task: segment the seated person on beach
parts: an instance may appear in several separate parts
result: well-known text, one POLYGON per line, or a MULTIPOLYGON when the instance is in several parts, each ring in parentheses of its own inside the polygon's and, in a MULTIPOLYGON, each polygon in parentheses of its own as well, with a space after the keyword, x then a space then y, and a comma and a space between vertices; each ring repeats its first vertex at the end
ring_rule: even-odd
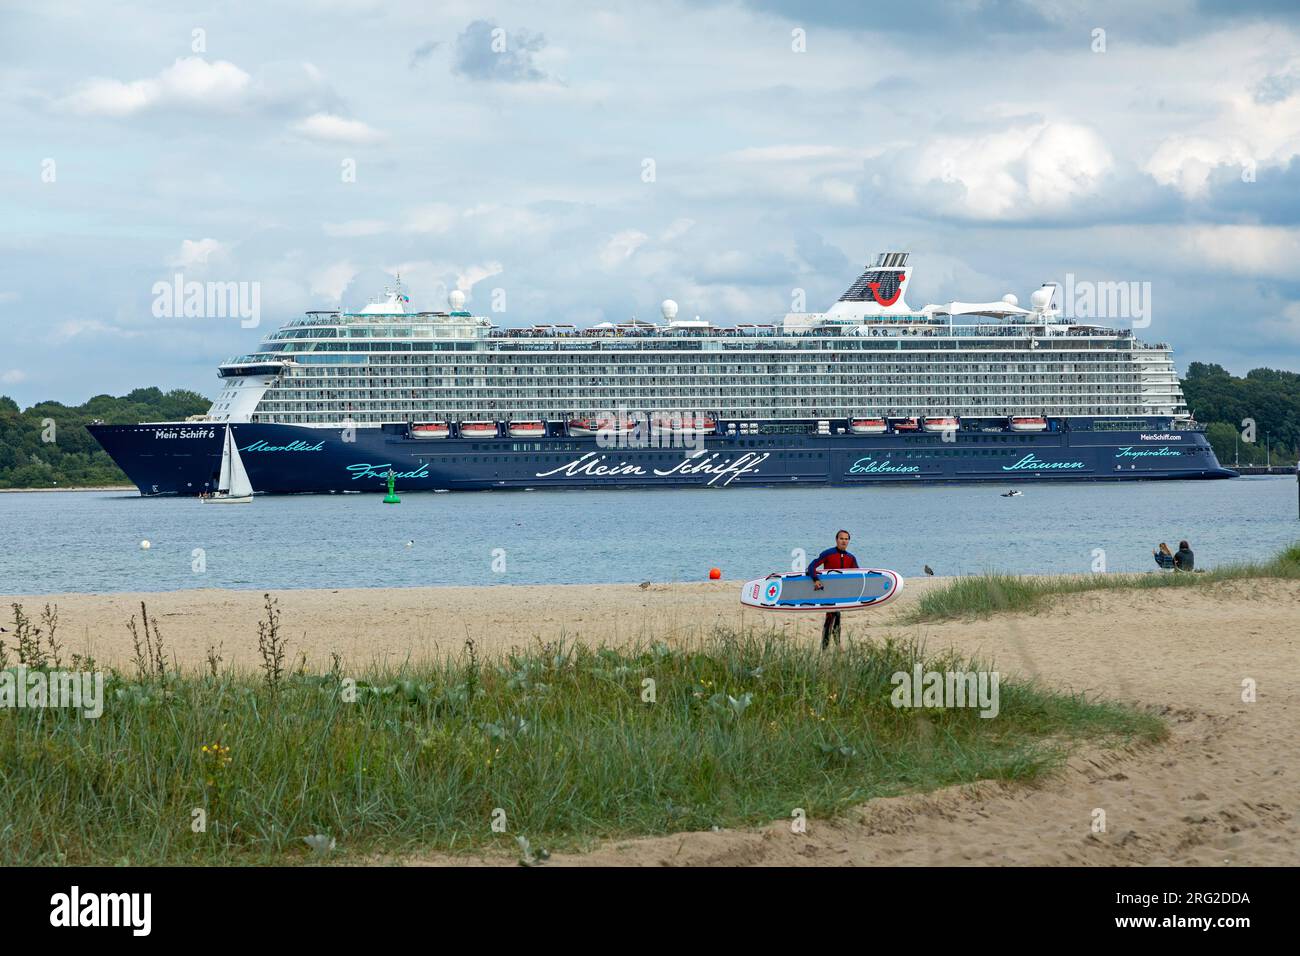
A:
POLYGON ((1165 542, 1161 542, 1157 550, 1153 551, 1153 555, 1158 566, 1167 569, 1174 567, 1174 558, 1173 553, 1165 542))
POLYGON ((1194 555, 1187 541, 1183 540, 1179 542, 1179 550, 1174 556, 1174 566, 1176 570, 1185 571, 1189 572, 1194 570, 1194 555))

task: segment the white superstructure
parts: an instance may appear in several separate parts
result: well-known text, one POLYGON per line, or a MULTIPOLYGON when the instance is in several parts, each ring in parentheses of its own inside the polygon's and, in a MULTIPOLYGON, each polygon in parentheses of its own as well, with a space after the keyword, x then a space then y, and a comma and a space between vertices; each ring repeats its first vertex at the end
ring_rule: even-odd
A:
POLYGON ((464 295, 452 292, 448 311, 412 312, 400 287, 358 312, 311 312, 267 337, 257 352, 222 364, 223 390, 208 415, 215 420, 321 425, 438 421, 553 420, 596 415, 614 410, 700 409, 730 419, 775 421, 863 417, 1187 416, 1169 345, 1141 343, 1130 331, 1065 320, 1053 307, 1053 287, 1036 289, 1027 310, 1011 294, 994 303, 953 302, 914 309, 905 302, 912 270, 906 253, 885 253, 824 313, 793 313, 774 323, 716 327, 699 318, 678 319, 676 302, 664 301, 662 322, 604 323, 584 330, 561 324, 505 329, 463 310, 464 295))

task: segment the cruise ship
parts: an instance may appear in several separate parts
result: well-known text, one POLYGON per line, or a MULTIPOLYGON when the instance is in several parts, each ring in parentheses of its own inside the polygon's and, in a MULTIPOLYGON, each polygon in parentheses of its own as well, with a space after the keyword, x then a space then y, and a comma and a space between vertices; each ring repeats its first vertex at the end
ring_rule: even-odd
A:
POLYGON ((383 491, 390 476, 401 491, 674 486, 850 486, 871 484, 1229 478, 1184 403, 1169 344, 1140 342, 1133 330, 1083 323, 1062 314, 1053 282, 1033 291, 1026 309, 1012 293, 995 302, 907 305, 913 269, 905 252, 881 253, 829 310, 786 314, 780 321, 722 326, 679 316, 675 302, 664 301, 661 321, 498 328, 489 318, 466 312, 464 293, 453 291, 443 311, 413 311, 400 284, 359 311, 312 311, 268 335, 256 351, 219 365, 222 388, 207 414, 181 421, 87 427, 144 495, 207 495, 216 490, 227 428, 257 494, 383 491))

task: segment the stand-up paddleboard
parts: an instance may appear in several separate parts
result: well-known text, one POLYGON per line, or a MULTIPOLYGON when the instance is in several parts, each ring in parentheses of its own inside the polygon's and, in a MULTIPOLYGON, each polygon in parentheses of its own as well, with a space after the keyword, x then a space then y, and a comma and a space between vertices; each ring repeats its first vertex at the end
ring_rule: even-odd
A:
POLYGON ((792 611, 848 611, 880 606, 892 600, 904 589, 904 579, 896 572, 884 569, 828 569, 818 576, 824 588, 817 590, 810 575, 799 573, 776 575, 744 583, 741 593, 741 604, 762 609, 792 611))

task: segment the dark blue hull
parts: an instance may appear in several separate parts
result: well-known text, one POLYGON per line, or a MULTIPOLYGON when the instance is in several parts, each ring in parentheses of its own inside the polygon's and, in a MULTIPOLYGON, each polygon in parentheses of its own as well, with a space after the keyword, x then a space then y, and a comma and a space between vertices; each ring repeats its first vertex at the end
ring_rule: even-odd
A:
MULTIPOLYGON (((1001 430, 961 431, 952 442, 937 434, 905 433, 868 436, 806 432, 720 435, 702 439, 703 447, 607 447, 595 437, 554 436, 534 439, 410 438, 404 426, 340 429, 252 423, 231 424, 252 486, 259 493, 321 493, 384 490, 387 471, 394 470, 398 490, 481 490, 501 488, 683 486, 719 487, 794 485, 848 486, 866 484, 1187 479, 1230 478, 1236 474, 1220 466, 1202 431, 1172 428, 1171 421, 1152 419, 1149 427, 1122 431, 1093 429, 1087 420, 1053 423, 1051 431, 1021 434, 1001 430)), ((89 430, 144 495, 198 495, 215 487, 225 426, 190 424, 90 425, 89 430)))

